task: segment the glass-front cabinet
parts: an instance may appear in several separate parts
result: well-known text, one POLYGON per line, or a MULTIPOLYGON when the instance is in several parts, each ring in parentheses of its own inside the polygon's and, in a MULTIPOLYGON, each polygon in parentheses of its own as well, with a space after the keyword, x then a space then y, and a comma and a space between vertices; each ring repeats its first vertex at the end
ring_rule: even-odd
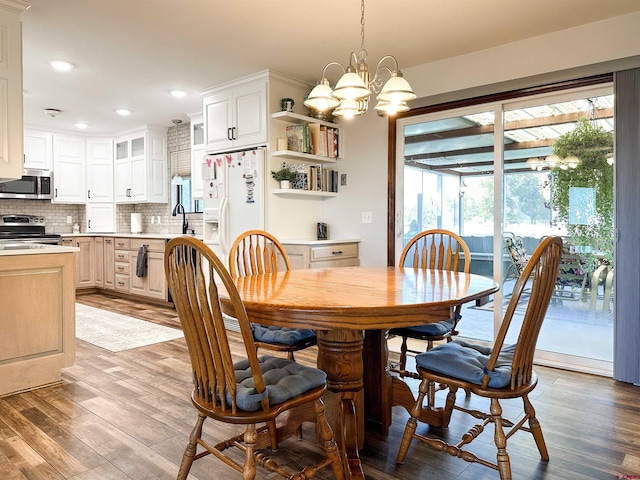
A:
POLYGON ((166 145, 166 129, 158 127, 148 127, 148 128, 122 135, 116 139, 115 184, 115 203, 143 203, 147 202, 164 203, 168 202, 168 191, 166 145))

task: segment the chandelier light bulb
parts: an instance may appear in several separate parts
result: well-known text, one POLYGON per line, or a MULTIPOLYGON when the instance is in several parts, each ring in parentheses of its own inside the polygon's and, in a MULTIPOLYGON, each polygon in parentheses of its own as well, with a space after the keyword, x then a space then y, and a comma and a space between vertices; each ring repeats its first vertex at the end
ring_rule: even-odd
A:
POLYGON ((356 73, 347 71, 339 80, 335 88, 332 93, 332 95, 340 100, 355 100, 369 97, 371 93, 360 76, 356 73))
POLYGON ((385 83, 378 97, 381 100, 390 102, 394 104, 399 104, 402 102, 407 102, 416 98, 416 96, 408 82, 404 78, 399 70, 395 70, 392 74, 391 78, 385 83))
POLYGON ((579 164, 581 162, 579 158, 575 156, 572 156, 565 158, 564 161, 569 167, 570 168, 575 169, 579 164))
POLYGON ((316 110, 322 112, 338 107, 341 102, 331 95, 332 90, 327 79, 323 78, 310 93, 304 103, 305 106, 316 110))

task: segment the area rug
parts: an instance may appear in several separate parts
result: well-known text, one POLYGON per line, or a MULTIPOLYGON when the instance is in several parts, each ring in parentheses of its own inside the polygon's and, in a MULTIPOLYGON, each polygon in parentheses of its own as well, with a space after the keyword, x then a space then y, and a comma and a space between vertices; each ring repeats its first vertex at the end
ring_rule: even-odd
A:
POLYGON ((117 352, 158 343, 183 337, 182 331, 177 329, 167 327, 124 315, 76 303, 76 337, 84 341, 113 352, 117 352))

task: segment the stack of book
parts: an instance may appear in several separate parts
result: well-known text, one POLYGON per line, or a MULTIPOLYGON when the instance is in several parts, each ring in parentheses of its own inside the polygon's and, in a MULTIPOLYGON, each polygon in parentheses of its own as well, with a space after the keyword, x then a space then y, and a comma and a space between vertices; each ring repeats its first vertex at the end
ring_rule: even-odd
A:
POLYGON ((289 168, 296 171, 296 179, 292 184, 293 189, 312 191, 334 192, 338 192, 339 178, 339 174, 337 170, 320 165, 311 165, 299 164, 297 165, 289 165, 289 168))
POLYGON ((286 127, 287 149, 290 151, 334 158, 339 158, 339 129, 317 124, 302 123, 304 124, 290 125, 286 127))

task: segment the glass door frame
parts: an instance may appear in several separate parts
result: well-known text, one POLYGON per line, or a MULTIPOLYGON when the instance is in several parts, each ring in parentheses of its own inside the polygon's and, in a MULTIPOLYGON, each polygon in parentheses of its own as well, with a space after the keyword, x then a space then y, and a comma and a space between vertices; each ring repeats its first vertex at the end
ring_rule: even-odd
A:
MULTIPOLYGON (((553 91, 521 96, 495 101, 478 102, 451 109, 442 108, 429 112, 406 115, 390 121, 389 173, 390 193, 394 191, 394 199, 389 198, 389 206, 393 205, 394 211, 388 234, 389 243, 388 254, 389 265, 395 265, 402 249, 402 241, 397 241, 403 237, 404 159, 404 129, 407 125, 482 112, 494 111, 494 202, 493 249, 494 253, 493 272, 494 279, 503 279, 503 263, 501 258, 503 246, 504 146, 503 117, 505 111, 539 105, 573 100, 581 98, 613 94, 613 85, 610 76, 603 76, 607 79, 593 84, 560 88, 553 91)), ((542 364, 602 375, 611 376, 613 371, 613 362, 609 362, 553 352, 537 350, 535 359, 542 364)), ((494 308, 493 323, 493 339, 502 320, 503 312, 494 308)), ((495 296, 495 305, 502 305, 503 293, 501 289, 495 296)))

